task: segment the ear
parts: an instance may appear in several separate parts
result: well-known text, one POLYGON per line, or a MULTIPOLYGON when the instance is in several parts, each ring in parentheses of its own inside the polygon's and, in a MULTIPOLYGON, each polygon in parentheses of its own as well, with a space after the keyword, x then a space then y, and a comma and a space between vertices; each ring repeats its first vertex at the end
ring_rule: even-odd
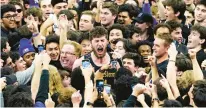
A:
POLYGON ((177 18, 180 14, 180 13, 179 10, 175 15, 177 18))
POLYGON ((205 41, 205 39, 201 39, 200 42, 200 44, 203 44, 205 41))
POLYGON ((113 15, 112 18, 113 20, 116 19, 117 15, 113 15))

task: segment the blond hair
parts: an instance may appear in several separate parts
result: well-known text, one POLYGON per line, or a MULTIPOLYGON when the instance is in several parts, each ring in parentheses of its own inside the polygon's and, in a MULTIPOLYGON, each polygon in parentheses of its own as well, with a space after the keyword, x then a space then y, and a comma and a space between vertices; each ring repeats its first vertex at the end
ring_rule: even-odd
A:
POLYGON ((54 93, 59 93, 64 87, 62 83, 61 77, 56 67, 55 67, 51 65, 49 65, 49 92, 52 96, 54 93))
POLYGON ((70 45, 74 46, 75 50, 75 52, 74 52, 76 56, 80 57, 81 55, 82 48, 80 44, 74 41, 67 40, 69 41, 65 41, 63 44, 63 46, 66 45, 70 45))
POLYGON ((195 81, 194 78, 193 74, 193 70, 188 70, 184 72, 181 77, 177 78, 177 84, 178 88, 187 88, 191 86, 194 82, 195 81))

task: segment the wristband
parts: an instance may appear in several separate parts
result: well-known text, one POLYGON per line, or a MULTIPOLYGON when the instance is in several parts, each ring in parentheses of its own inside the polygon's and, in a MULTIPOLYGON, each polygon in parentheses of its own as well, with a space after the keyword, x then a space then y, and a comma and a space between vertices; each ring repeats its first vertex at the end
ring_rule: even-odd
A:
POLYGON ((34 33, 33 32, 32 37, 35 37, 39 35, 39 33, 34 33))
POLYGON ((172 62, 177 62, 174 60, 168 60, 172 62))

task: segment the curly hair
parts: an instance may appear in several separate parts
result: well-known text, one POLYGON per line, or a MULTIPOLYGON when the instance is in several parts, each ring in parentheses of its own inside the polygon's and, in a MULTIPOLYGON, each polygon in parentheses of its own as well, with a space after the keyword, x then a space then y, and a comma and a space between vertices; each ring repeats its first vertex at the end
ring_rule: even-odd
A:
POLYGON ((41 9, 36 7, 32 7, 32 8, 27 9, 25 13, 25 17, 29 17, 27 16, 32 15, 34 17, 38 17, 40 22, 41 21, 43 20, 42 17, 43 14, 41 9))
POLYGON ((108 32, 104 27, 100 26, 96 26, 95 28, 90 31, 89 36, 89 40, 92 41, 94 37, 95 38, 100 38, 106 36, 104 37, 108 38, 108 32))
MULTIPOLYGON (((123 38, 127 39, 129 37, 130 33, 127 27, 121 24, 113 24, 108 30, 108 36, 113 29, 117 29, 122 31, 123 38)), ((108 38, 109 40, 109 37, 108 38)))
POLYGON ((74 92, 76 92, 76 89, 72 87, 68 87, 70 88, 66 88, 62 89, 60 93, 59 92, 58 102, 61 103, 71 103, 71 97, 74 92))

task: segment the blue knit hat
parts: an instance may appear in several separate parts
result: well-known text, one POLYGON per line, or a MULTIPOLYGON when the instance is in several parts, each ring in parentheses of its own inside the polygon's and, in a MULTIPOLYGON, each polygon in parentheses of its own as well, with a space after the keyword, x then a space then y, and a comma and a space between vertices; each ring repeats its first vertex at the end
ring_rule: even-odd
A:
POLYGON ((31 52, 35 52, 35 48, 34 50, 32 43, 31 45, 31 41, 25 38, 22 38, 20 41, 19 52, 20 56, 22 56, 23 57, 26 53, 31 52))

